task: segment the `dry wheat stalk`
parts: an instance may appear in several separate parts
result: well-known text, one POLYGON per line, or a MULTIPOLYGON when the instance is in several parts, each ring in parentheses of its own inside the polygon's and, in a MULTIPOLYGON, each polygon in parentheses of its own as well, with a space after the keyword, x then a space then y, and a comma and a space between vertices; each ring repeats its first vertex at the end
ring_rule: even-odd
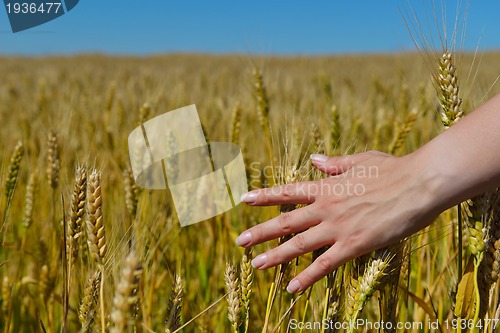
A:
POLYGON ((323 138, 320 132, 318 125, 314 122, 311 127, 311 136, 312 140, 311 151, 312 153, 323 154, 325 150, 323 138))
POLYGON ((338 109, 336 105, 331 106, 331 114, 330 137, 330 155, 335 155, 340 145, 341 135, 340 121, 338 109))
POLYGON ((101 184, 100 179, 100 174, 97 170, 93 169, 88 177, 87 188, 87 209, 86 232, 88 248, 91 255, 100 267, 101 273, 100 295, 101 321, 101 329, 104 333, 106 325, 104 295, 105 272, 104 265, 104 259, 107 248, 102 210, 101 184))
POLYGON ((228 318, 232 326, 232 332, 237 333, 240 325, 240 311, 241 301, 239 295, 240 291, 236 269, 233 265, 228 262, 226 264, 225 277, 225 282, 228 294, 227 296, 228 306, 228 318))
POLYGON ((120 282, 118 283, 113 301, 113 310, 111 314, 111 319, 114 325, 111 331, 113 333, 126 332, 128 327, 132 327, 135 318, 132 315, 132 311, 139 299, 139 295, 138 291, 140 280, 142 273, 142 265, 139 257, 133 249, 127 257, 123 268, 121 272, 120 282))
POLYGON ((106 96, 105 105, 105 111, 109 111, 111 110, 114 103, 115 98, 116 94, 116 83, 114 82, 112 82, 109 88, 106 96))
POLYGON ((406 139, 409 133, 413 127, 415 123, 417 114, 416 111, 411 111, 408 115, 403 124, 398 130, 389 148, 389 154, 394 155, 405 142, 406 139))
POLYGON ((30 175, 26 189, 25 202, 24 209, 23 222, 23 226, 26 230, 32 225, 33 221, 33 205, 34 201, 35 193, 37 189, 37 173, 33 171, 30 175))
POLYGON ((265 133, 267 133, 269 128, 269 99, 267 94, 266 87, 264 86, 262 74, 258 70, 254 70, 253 74, 255 81, 255 96, 257 100, 257 112, 259 121, 261 126, 265 133))
POLYGON ((387 270, 389 264, 387 259, 373 259, 368 265, 364 272, 364 274, 356 279, 352 278, 350 288, 347 294, 345 313, 347 318, 350 322, 355 322, 366 304, 368 300, 381 285, 383 279, 387 274, 387 270))
POLYGON ((14 151, 9 164, 5 182, 4 187, 4 192, 8 203, 9 203, 14 193, 19 173, 20 168, 20 164, 22 160, 24 153, 24 144, 19 140, 14 149, 14 151))
POLYGON ((125 190, 125 195, 126 205, 129 212, 131 218, 135 220, 137 209, 139 188, 136 184, 133 176, 132 171, 129 166, 123 173, 124 184, 125 190))
POLYGON ((452 55, 449 51, 445 51, 439 59, 438 68, 438 72, 435 77, 438 90, 438 95, 442 109, 441 112, 441 120, 446 130, 448 128, 458 121, 463 117, 462 100, 459 94, 459 82, 457 73, 457 69, 453 61, 452 55))
POLYGON ((91 332, 95 319, 97 309, 101 279, 101 275, 100 271, 96 271, 88 280, 85 288, 83 296, 80 303, 78 315, 80 322, 82 326, 82 332, 91 332))
POLYGON ((139 124, 142 124, 147 121, 150 115, 151 111, 151 106, 150 104, 146 102, 141 107, 139 111, 139 124))
POLYGON ((490 276, 492 282, 497 282, 500 276, 500 190, 497 190, 497 196, 493 206, 492 218, 490 228, 490 237, 491 235, 490 243, 491 245, 488 250, 487 259, 490 265, 491 272, 490 276))
POLYGON ((252 248, 245 248, 245 250, 242 259, 240 272, 241 286, 241 299, 242 303, 245 313, 245 328, 244 332, 248 332, 249 321, 250 315, 250 299, 252 291, 253 275, 253 268, 251 262, 253 255, 252 248))
POLYGON ((180 314, 182 307, 182 302, 184 287, 183 282, 179 275, 175 275, 174 283, 173 283, 170 297, 168 303, 166 318, 165 322, 166 326, 165 329, 165 333, 171 333, 180 327, 180 314))
POLYGON ((10 280, 8 276, 6 274, 3 278, 2 283, 1 293, 2 299, 2 309, 7 316, 8 313, 10 308, 11 300, 11 293, 12 285, 10 280))
POLYGON ((56 281, 57 271, 54 269, 51 270, 47 264, 44 264, 40 269, 39 286, 40 290, 40 294, 45 301, 50 299, 53 291, 56 286, 56 281))
POLYGON ((78 248, 78 242, 82 234, 83 217, 85 212, 85 206, 87 190, 87 172, 85 168, 80 166, 76 169, 75 176, 75 180, 71 203, 71 214, 68 229, 69 258, 71 262, 76 256, 78 248))
POLYGON ((97 170, 93 169, 90 174, 87 185, 87 209, 86 232, 89 251, 98 264, 102 265, 104 262, 104 257, 106 253, 106 242, 104 224, 102 212, 102 202, 101 191, 100 174, 97 170))
POLYGON ((237 103, 233 110, 232 117, 231 138, 231 142, 239 146, 240 140, 241 118, 242 109, 239 103, 237 103))
POLYGON ((54 131, 50 130, 48 135, 47 148, 48 146, 47 155, 47 166, 46 171, 47 177, 49 184, 54 190, 58 185, 60 165, 59 147, 57 134, 54 131))

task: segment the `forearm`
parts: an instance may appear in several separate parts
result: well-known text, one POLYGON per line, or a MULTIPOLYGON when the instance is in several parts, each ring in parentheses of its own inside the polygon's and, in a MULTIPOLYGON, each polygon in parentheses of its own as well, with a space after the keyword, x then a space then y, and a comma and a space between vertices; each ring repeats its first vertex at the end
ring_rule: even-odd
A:
POLYGON ((415 162, 422 181, 427 183, 427 189, 433 192, 433 199, 436 206, 432 208, 441 211, 469 198, 500 186, 500 94, 499 94, 441 134, 413 154, 409 155, 415 162))

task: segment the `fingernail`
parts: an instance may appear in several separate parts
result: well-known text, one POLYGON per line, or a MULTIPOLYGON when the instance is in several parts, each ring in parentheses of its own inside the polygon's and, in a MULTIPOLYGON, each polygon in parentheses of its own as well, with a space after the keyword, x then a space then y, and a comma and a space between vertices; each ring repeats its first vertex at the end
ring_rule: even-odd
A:
POLYGON ((246 231, 239 235, 236 239, 236 244, 239 246, 244 246, 248 245, 251 241, 252 237, 250 232, 246 231))
POLYGON ((326 162, 329 158, 328 156, 321 154, 311 154, 310 157, 313 161, 322 163, 326 162))
POLYGON ((295 293, 300 290, 301 285, 300 284, 299 280, 295 279, 293 279, 289 284, 287 287, 287 291, 290 293, 295 293))
POLYGON ((255 192, 250 192, 243 194, 240 199, 241 202, 248 203, 252 203, 256 201, 257 197, 257 193, 255 192))
POLYGON ((261 254, 259 255, 253 259, 251 263, 254 268, 258 268, 264 265, 267 261, 267 254, 261 254))

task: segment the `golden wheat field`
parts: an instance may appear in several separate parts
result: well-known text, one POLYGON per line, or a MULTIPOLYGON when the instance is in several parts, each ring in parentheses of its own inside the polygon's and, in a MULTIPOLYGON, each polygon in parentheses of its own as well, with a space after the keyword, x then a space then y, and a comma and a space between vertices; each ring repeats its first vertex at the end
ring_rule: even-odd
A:
MULTIPOLYGON (((483 214, 491 216, 491 240, 480 239, 485 258, 476 258, 473 245, 482 227, 471 203, 460 216, 463 233, 458 231, 457 207, 442 214, 432 225, 402 243, 349 262, 300 295, 290 295, 284 289, 292 276, 311 263, 317 252, 272 269, 255 272, 249 264, 252 255, 277 244, 277 240, 245 252, 234 243, 239 232, 294 207, 255 208, 243 205, 209 220, 181 229, 168 192, 138 189, 130 173, 127 137, 140 123, 173 109, 195 103, 209 141, 232 141, 242 148, 251 189, 315 176, 307 157, 316 151, 339 156, 374 149, 400 156, 413 151, 443 131, 439 90, 433 79, 437 72, 440 53, 424 59, 420 54, 295 57, 258 57, 243 55, 183 55, 138 57, 83 56, 32 58, 1 57, 0 62, 1 176, 0 329, 5 332, 178 332, 254 332, 467 332, 471 327, 457 328, 457 323, 489 324, 475 331, 500 332, 492 327, 500 316, 498 279, 493 281, 500 261, 500 214, 495 208, 483 214), (361 320, 365 323, 356 327, 334 326, 361 320), (476 271, 469 269, 474 259, 479 267, 476 271), (378 327, 382 322, 395 324, 378 327)), ((453 54, 460 85, 461 106, 466 114, 499 91, 500 53, 487 53, 483 55, 453 54)))

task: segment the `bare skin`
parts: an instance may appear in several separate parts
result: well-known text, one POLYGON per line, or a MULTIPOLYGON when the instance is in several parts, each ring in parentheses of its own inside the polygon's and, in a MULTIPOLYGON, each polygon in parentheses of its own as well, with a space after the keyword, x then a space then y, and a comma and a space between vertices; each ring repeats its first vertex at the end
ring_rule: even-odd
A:
POLYGON ((243 232, 236 240, 237 245, 249 247, 289 234, 298 233, 291 240, 258 256, 251 263, 257 269, 267 269, 327 245, 332 246, 289 283, 287 290, 292 293, 303 291, 330 272, 349 260, 396 242, 428 226, 443 211, 464 200, 500 186, 500 95, 497 95, 472 113, 416 151, 403 157, 397 157, 374 151, 344 157, 311 156, 314 166, 331 176, 319 181, 295 183, 272 188, 252 191, 242 196, 242 201, 253 206, 308 203, 309 205, 259 224, 243 232))

